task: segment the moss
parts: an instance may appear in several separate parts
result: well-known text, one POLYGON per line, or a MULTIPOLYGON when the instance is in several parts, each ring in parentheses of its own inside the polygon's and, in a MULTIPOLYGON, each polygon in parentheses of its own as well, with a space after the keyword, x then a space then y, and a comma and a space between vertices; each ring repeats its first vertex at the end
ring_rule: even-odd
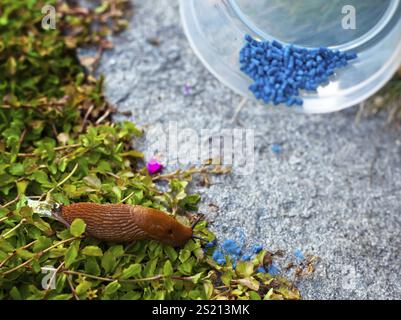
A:
POLYGON ((366 115, 371 116, 380 113, 385 112, 387 115, 387 122, 390 124, 401 125, 401 68, 390 82, 376 95, 371 99, 367 103, 366 115))

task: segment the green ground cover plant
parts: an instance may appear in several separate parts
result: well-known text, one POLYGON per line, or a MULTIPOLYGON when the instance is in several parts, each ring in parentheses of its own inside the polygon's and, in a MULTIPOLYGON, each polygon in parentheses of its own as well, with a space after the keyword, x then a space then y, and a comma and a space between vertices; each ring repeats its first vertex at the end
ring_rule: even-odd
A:
MULTIPOLYGON (((126 14, 130 3, 125 0, 102 1, 92 9, 83 8, 73 1, 2 0, 0 6, 0 299, 238 299, 299 299, 301 295, 290 280, 256 271, 261 266, 270 266, 274 253, 263 250, 250 261, 237 263, 236 269, 227 257, 227 265, 219 266, 212 259, 213 248, 206 249, 199 240, 191 240, 182 248, 174 248, 152 241, 140 241, 128 244, 106 243, 84 236, 85 223, 77 219, 68 230, 58 222, 38 216, 27 204, 27 198, 65 204, 83 201, 102 203, 117 203, 138 204, 159 209, 173 215, 183 223, 189 223, 195 218, 199 195, 188 193, 188 187, 194 175, 225 174, 228 169, 209 165, 164 175, 150 176, 144 166, 141 153, 134 148, 143 131, 130 122, 112 123, 111 116, 116 111, 103 95, 103 77, 95 78, 92 74, 103 50, 113 47, 107 36, 127 26, 126 14), (46 3, 55 6, 57 14, 57 27, 53 30, 44 30, 41 24, 43 17, 41 10, 46 3), (83 60, 77 57, 77 48, 88 45, 97 49, 97 56, 83 60), (51 267, 55 271, 44 287, 44 267, 51 267), (56 287, 49 287, 53 279, 56 287)), ((209 241, 215 238, 205 220, 196 225, 195 233, 209 241)), ((312 270, 312 258, 296 268, 296 276, 312 270)))

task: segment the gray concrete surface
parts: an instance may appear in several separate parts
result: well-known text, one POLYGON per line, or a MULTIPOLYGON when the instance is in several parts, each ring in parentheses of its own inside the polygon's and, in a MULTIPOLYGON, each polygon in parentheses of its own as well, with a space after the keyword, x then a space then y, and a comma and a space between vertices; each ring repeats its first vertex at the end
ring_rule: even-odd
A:
MULTIPOLYGON (((116 48, 103 57, 100 70, 106 77, 106 92, 109 99, 122 111, 131 110, 133 122, 148 129, 148 137, 139 144, 149 158, 152 154, 159 139, 158 129, 166 130, 169 124, 176 122, 180 129, 194 129, 200 135, 201 129, 209 129, 217 134, 227 128, 252 129, 255 135, 255 167, 252 175, 241 176, 236 170, 230 175, 211 178, 214 184, 208 188, 197 185, 193 188, 202 195, 201 211, 214 221, 213 227, 220 239, 231 238, 239 240, 243 230, 247 245, 259 243, 272 250, 284 249, 289 260, 296 249, 319 256, 322 260, 313 276, 300 280, 299 287, 304 299, 401 299, 401 131, 384 128, 383 117, 355 122, 356 108, 333 114, 312 116, 285 112, 248 102, 238 114, 237 121, 231 121, 241 98, 219 83, 203 66, 191 50, 181 28, 177 1, 159 0, 135 0, 135 14, 129 29, 114 39, 116 48), (275 143, 282 144, 282 152, 277 155, 270 148, 275 143), (148 42, 149 38, 160 38, 160 46, 155 46, 148 42)), ((162 161, 169 162, 168 155, 161 153, 162 161)), ((170 164, 166 170, 173 170, 175 166, 170 164)))

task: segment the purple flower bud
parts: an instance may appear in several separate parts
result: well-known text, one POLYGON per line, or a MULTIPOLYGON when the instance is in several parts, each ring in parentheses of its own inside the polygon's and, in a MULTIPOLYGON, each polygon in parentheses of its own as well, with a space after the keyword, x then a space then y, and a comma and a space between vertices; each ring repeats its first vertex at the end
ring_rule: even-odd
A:
POLYGON ((163 169, 163 165, 156 160, 157 159, 152 158, 147 164, 146 166, 149 173, 150 174, 155 174, 159 172, 163 169))

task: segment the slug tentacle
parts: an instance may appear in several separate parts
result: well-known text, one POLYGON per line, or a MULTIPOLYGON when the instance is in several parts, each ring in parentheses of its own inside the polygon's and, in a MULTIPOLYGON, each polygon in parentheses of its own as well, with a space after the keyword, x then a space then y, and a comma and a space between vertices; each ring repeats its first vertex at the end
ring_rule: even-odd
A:
POLYGON ((176 219, 159 210, 136 205, 115 204, 76 203, 66 206, 62 206, 59 214, 62 219, 71 224, 74 219, 79 218, 85 221, 87 226, 86 230, 88 235, 101 240, 117 242, 129 242, 147 239, 154 240, 174 246, 183 246, 192 236, 192 228, 179 223, 176 219))

